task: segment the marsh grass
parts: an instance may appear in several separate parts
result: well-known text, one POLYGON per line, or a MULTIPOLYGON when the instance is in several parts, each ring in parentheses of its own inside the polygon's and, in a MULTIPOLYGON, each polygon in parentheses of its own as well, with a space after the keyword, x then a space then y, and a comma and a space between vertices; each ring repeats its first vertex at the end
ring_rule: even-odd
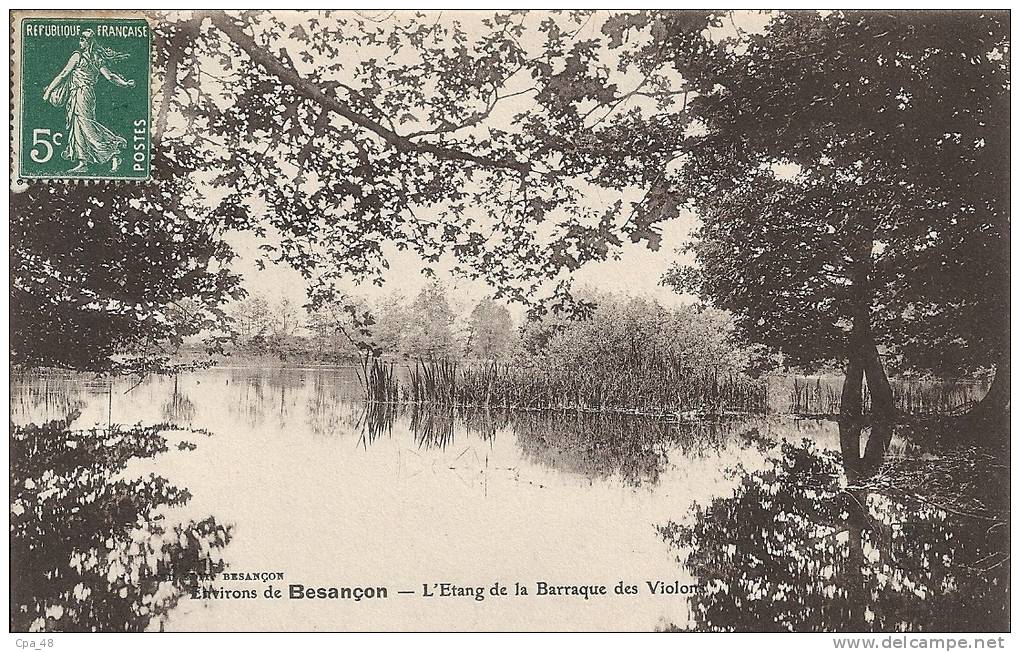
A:
MULTIPOLYGON (((915 415, 942 415, 951 413, 979 399, 984 394, 979 382, 951 380, 906 378, 890 380, 895 405, 901 413, 915 415)), ((842 379, 837 377, 813 377, 793 376, 790 382, 786 412, 803 416, 829 416, 838 414, 840 410, 842 379)), ((863 404, 866 412, 870 406, 870 396, 865 384, 863 395, 863 404)))
POLYGON ((910 414, 933 415, 950 413, 977 400, 983 393, 975 383, 945 382, 931 380, 925 381, 907 380, 905 381, 893 381, 892 388, 897 407, 902 411, 910 414))
POLYGON ((789 412, 800 415, 817 415, 838 414, 840 404, 840 387, 827 382, 823 384, 821 377, 815 378, 813 383, 809 378, 802 379, 794 376, 790 393, 789 412))
POLYGON ((401 401, 419 404, 510 409, 544 409, 651 414, 701 413, 706 414, 741 413, 764 413, 768 405, 768 382, 751 379, 741 374, 716 370, 693 370, 670 364, 647 365, 637 368, 616 368, 581 372, 568 366, 545 364, 518 364, 494 362, 461 365, 452 360, 417 361, 413 368, 408 367, 408 380, 399 393, 401 401))
MULTIPOLYGON (((839 414, 841 382, 840 377, 808 376, 756 380, 737 372, 715 368, 694 368, 666 358, 651 362, 646 359, 633 364, 580 369, 575 366, 544 361, 521 363, 482 362, 466 363, 450 360, 419 360, 407 366, 406 373, 397 374, 396 363, 373 359, 364 361, 358 374, 369 402, 500 409, 563 410, 660 415, 682 414, 689 415, 764 414, 770 410, 770 399, 776 394, 772 410, 804 416, 829 416, 839 414)), ((983 392, 979 382, 908 378, 891 380, 896 407, 904 414, 935 415, 952 413, 979 399, 983 392)), ((870 405, 870 397, 865 386, 863 400, 866 411, 870 405)))
POLYGON ((435 361, 416 361, 414 369, 409 369, 409 382, 403 394, 404 400, 415 403, 428 403, 442 405, 454 405, 459 403, 457 394, 458 384, 458 363, 446 359, 435 361))
POLYGON ((395 370, 395 363, 382 361, 377 358, 366 358, 362 359, 361 366, 356 371, 359 380, 365 392, 366 398, 369 402, 380 402, 385 403, 398 401, 400 389, 395 370))

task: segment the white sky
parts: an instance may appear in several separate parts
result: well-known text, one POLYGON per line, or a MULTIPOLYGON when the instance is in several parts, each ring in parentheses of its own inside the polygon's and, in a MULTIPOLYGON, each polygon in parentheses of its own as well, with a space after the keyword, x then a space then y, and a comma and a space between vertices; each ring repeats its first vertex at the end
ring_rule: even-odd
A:
MULTIPOLYGON (((643 244, 632 244, 627 240, 622 248, 619 259, 588 263, 571 275, 576 287, 588 286, 610 292, 624 292, 654 297, 664 305, 677 305, 692 302, 693 296, 679 294, 671 288, 660 285, 661 278, 675 260, 690 262, 690 257, 674 251, 686 241, 697 218, 684 211, 679 218, 662 223, 663 245, 658 251, 651 251, 643 244)), ((244 277, 244 285, 250 292, 260 294, 275 302, 286 297, 299 304, 307 302, 306 285, 300 274, 287 266, 268 263, 261 271, 255 262, 260 256, 259 245, 265 241, 248 233, 232 233, 226 238, 238 254, 232 269, 244 277)), ((398 291, 411 298, 432 280, 422 274, 423 262, 414 252, 397 250, 390 246, 387 256, 391 266, 384 275, 384 285, 380 287, 368 282, 359 286, 352 282, 345 289, 374 301, 398 291)), ((466 280, 453 277, 449 265, 431 263, 437 279, 447 287, 449 296, 459 310, 467 309, 491 291, 483 280, 466 280)), ((507 304, 516 318, 520 319, 524 308, 507 304)))

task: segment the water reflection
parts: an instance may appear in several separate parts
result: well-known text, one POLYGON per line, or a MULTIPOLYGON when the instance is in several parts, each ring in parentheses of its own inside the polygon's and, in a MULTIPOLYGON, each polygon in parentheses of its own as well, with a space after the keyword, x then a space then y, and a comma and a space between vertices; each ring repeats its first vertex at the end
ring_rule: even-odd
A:
MULTIPOLYGON (((896 481, 908 475, 883 466, 883 458, 892 435, 890 426, 868 428, 859 423, 840 423, 841 453, 819 450, 814 444, 783 442, 765 470, 745 475, 731 497, 714 499, 707 507, 695 507, 684 522, 671 522, 659 530, 664 540, 678 551, 678 558, 702 583, 706 591, 692 598, 693 621, 688 629, 719 631, 998 631, 1009 629, 1009 593, 1008 526, 986 513, 970 513, 935 504, 896 481), (861 439, 867 433, 867 441, 861 454, 861 439)), ((916 475, 931 472, 923 463, 914 465, 916 475)), ((1008 490, 1008 485, 992 488, 989 495, 1008 490)))
POLYGON ((186 394, 179 389, 177 376, 175 377, 172 394, 169 400, 163 404, 162 411, 163 417, 166 422, 172 424, 185 426, 190 425, 194 418, 196 413, 196 409, 195 405, 186 394))
POLYGON ((447 449, 460 438, 490 441, 501 431, 511 431, 524 456, 531 462, 564 472, 592 479, 620 478, 628 485, 655 484, 669 462, 669 451, 679 449, 685 457, 698 457, 723 447, 733 434, 747 428, 746 422, 718 421, 680 422, 645 416, 550 410, 514 411, 499 409, 459 409, 448 406, 400 405, 385 403, 369 403, 364 405, 354 425, 360 434, 359 443, 365 448, 383 436, 390 437, 397 419, 406 418, 415 444, 419 449, 447 449))
POLYGON ((79 415, 72 413, 69 417, 39 426, 13 426, 11 436, 11 522, 10 526, 11 594, 11 631, 137 631, 162 628, 168 614, 194 580, 194 573, 207 574, 223 569, 220 551, 231 540, 231 529, 218 524, 213 518, 168 527, 159 509, 180 506, 190 501, 190 493, 155 475, 138 479, 114 479, 132 458, 149 458, 167 451, 167 442, 156 427, 71 430, 68 424, 79 415))
POLYGON ((627 485, 656 484, 669 462, 669 452, 678 450, 686 457, 699 457, 707 451, 718 449, 731 430, 726 423, 713 421, 692 423, 670 422, 648 417, 615 414, 605 415, 586 413, 526 413, 514 416, 511 422, 523 452, 531 459, 543 465, 592 478, 620 477, 627 485))
MULTIPOLYGON (((701 579, 708 591, 691 599, 636 598, 626 610, 613 600, 591 605, 518 603, 483 613, 495 627, 521 621, 537 629, 650 629, 661 621, 682 629, 799 630, 992 629, 1007 626, 1008 534, 995 515, 969 508, 953 512, 918 499, 900 483, 905 474, 963 485, 975 478, 942 477, 943 469, 925 465, 901 433, 816 419, 759 418, 688 423, 630 415, 550 411, 456 410, 364 402, 353 369, 224 369, 161 377, 100 381, 64 375, 25 375, 12 384, 12 422, 43 423, 70 405, 82 409, 74 432, 59 424, 49 437, 21 435, 18 456, 35 460, 16 472, 14 552, 16 585, 12 626, 50 629, 241 629, 317 629, 336 622, 330 607, 181 600, 181 585, 158 580, 160 574, 220 564, 220 549, 234 569, 278 567, 309 583, 360 582, 369 569, 375 581, 414 587, 425 572, 472 583, 491 577, 539 578, 566 583, 617 582, 621 577, 701 579), (169 424, 209 434, 193 452, 166 453, 157 431, 140 428, 109 434, 104 426, 110 422, 169 424), (173 479, 118 480, 128 459, 152 459, 146 468, 173 479), (237 525, 234 531, 201 519, 210 512, 237 525), (61 520, 54 522, 32 500, 56 507, 61 520), (52 554, 43 552, 42 540, 60 543, 52 554), (36 496, 55 485, 59 493, 36 496)), ((455 609, 410 602, 358 610, 351 629, 385 629, 397 622, 441 630, 464 627, 455 609)), ((985 504, 1009 488, 988 486, 985 504)))
POLYGON ((44 414, 50 419, 70 414, 81 409, 87 399, 87 393, 108 392, 109 383, 96 379, 76 383, 69 382, 68 375, 57 372, 42 374, 12 372, 11 383, 11 407, 12 417, 17 414, 32 415, 44 414))
POLYGON ((368 403, 363 408, 358 418, 353 425, 355 430, 360 433, 359 443, 366 448, 380 438, 392 436, 393 428, 399 412, 396 405, 385 403, 368 403))

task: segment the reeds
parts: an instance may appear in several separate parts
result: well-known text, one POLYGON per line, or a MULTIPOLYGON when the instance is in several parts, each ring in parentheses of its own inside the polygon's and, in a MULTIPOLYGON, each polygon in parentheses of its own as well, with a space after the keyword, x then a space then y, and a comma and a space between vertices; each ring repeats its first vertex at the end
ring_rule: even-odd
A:
POLYGON ((946 414, 980 398, 980 393, 974 383, 965 383, 953 381, 923 380, 911 380, 893 381, 892 386, 895 403, 901 411, 912 414, 925 415, 946 414))
POLYGON ((458 382, 457 363, 449 360, 427 361, 418 360, 415 364, 414 369, 410 371, 409 385, 404 394, 405 400, 415 403, 430 403, 444 405, 450 405, 457 404, 457 392, 458 382))
POLYGON ((366 358, 362 359, 361 367, 356 372, 365 392, 367 401, 387 403, 399 401, 400 388, 395 373, 395 363, 381 361, 377 358, 366 358))
MULTIPOLYGON (((946 414, 980 398, 981 392, 977 382, 957 380, 903 378, 890 380, 895 407, 902 413, 917 415, 935 415, 946 414)), ((838 414, 840 410, 842 379, 838 377, 803 377, 793 376, 789 387, 787 412, 803 416, 828 416, 838 414)), ((869 412, 871 400, 866 384, 863 387, 862 402, 865 412, 869 412)))
POLYGON ((823 384, 820 377, 814 379, 813 383, 807 378, 802 379, 794 376, 790 393, 789 411, 795 414, 807 416, 838 414, 840 403, 840 388, 828 382, 823 384))
POLYGON ((716 369, 696 370, 666 361, 637 368, 611 367, 596 370, 575 368, 571 365, 491 363, 461 365, 452 360, 418 361, 408 371, 406 382, 397 381, 393 365, 373 360, 363 365, 362 382, 369 400, 445 406, 515 409, 544 409, 651 414, 697 413, 701 414, 762 413, 767 411, 769 399, 768 381, 755 380, 738 373, 716 369))
MULTIPOLYGON (((542 360, 523 363, 461 363, 451 360, 416 361, 399 380, 395 363, 366 359, 359 373, 368 401, 441 406, 563 410, 661 415, 670 414, 720 415, 725 414, 757 414, 769 412, 771 384, 779 389, 774 409, 804 416, 826 416, 840 413, 841 377, 805 376, 757 380, 740 373, 716 368, 692 368, 666 357, 629 364, 579 367, 542 360), (787 404, 782 406, 783 386, 787 387, 787 404)), ((981 388, 973 380, 891 379, 895 405, 903 413, 919 415, 946 414, 980 398, 981 388)), ((862 401, 866 412, 870 406, 870 397, 865 384, 862 401)))

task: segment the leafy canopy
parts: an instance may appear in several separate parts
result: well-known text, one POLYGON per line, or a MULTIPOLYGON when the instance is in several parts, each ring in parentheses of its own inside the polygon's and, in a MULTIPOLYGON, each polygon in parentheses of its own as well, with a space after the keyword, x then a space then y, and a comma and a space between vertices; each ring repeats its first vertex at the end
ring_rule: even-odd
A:
MULTIPOLYGON (((1008 16, 1001 12, 780 12, 764 15, 698 11, 613 13, 514 11, 457 15, 394 13, 377 16, 340 12, 178 12, 159 16, 155 48, 160 87, 156 94, 161 176, 155 187, 122 189, 97 206, 97 193, 51 198, 43 188, 13 201, 23 253, 14 261, 24 335, 49 291, 32 285, 60 279, 66 293, 87 287, 105 263, 83 265, 84 276, 67 282, 53 272, 55 254, 23 232, 50 219, 63 242, 77 243, 78 216, 100 215, 116 235, 109 257, 130 266, 163 257, 181 262, 170 292, 155 292, 155 306, 196 296, 206 316, 236 288, 222 267, 230 255, 217 238, 230 229, 266 236, 265 256, 296 268, 310 282, 313 308, 341 299, 340 279, 380 282, 392 249, 411 249, 430 264, 450 263, 456 274, 490 281, 496 297, 525 301, 553 287, 555 308, 568 305, 567 275, 586 261, 616 256, 624 238, 658 249, 661 223, 692 207, 704 222, 694 246, 698 268, 678 268, 671 281, 732 312, 751 341, 781 348, 797 362, 841 356, 848 327, 850 280, 865 258, 869 263, 868 295, 875 331, 908 364, 930 367, 979 365, 1002 346, 1008 293, 1007 153, 1009 72, 1008 16), (146 214, 145 234, 165 219, 190 242, 131 241, 137 214, 146 214), (202 201, 175 202, 196 192, 202 201)), ((76 364, 89 364, 126 342, 174 339, 178 329, 138 328, 126 318, 105 338, 99 323, 76 364)), ((22 360, 43 361, 53 344, 24 342, 22 360)), ((130 273, 156 288, 168 284, 150 266, 130 273)), ((117 299, 117 289, 106 285, 96 296, 117 299)))
POLYGON ((1004 13, 805 12, 776 14, 761 33, 740 35, 721 44, 712 56, 680 71, 703 84, 690 105, 701 129, 687 141, 678 183, 689 191, 703 223, 692 246, 699 267, 677 267, 670 280, 733 312, 749 338, 780 348, 799 363, 842 356, 852 313, 857 270, 869 270, 864 283, 875 333, 905 365, 934 369, 956 369, 988 364, 1008 341, 1008 263, 1009 19, 1004 13))

